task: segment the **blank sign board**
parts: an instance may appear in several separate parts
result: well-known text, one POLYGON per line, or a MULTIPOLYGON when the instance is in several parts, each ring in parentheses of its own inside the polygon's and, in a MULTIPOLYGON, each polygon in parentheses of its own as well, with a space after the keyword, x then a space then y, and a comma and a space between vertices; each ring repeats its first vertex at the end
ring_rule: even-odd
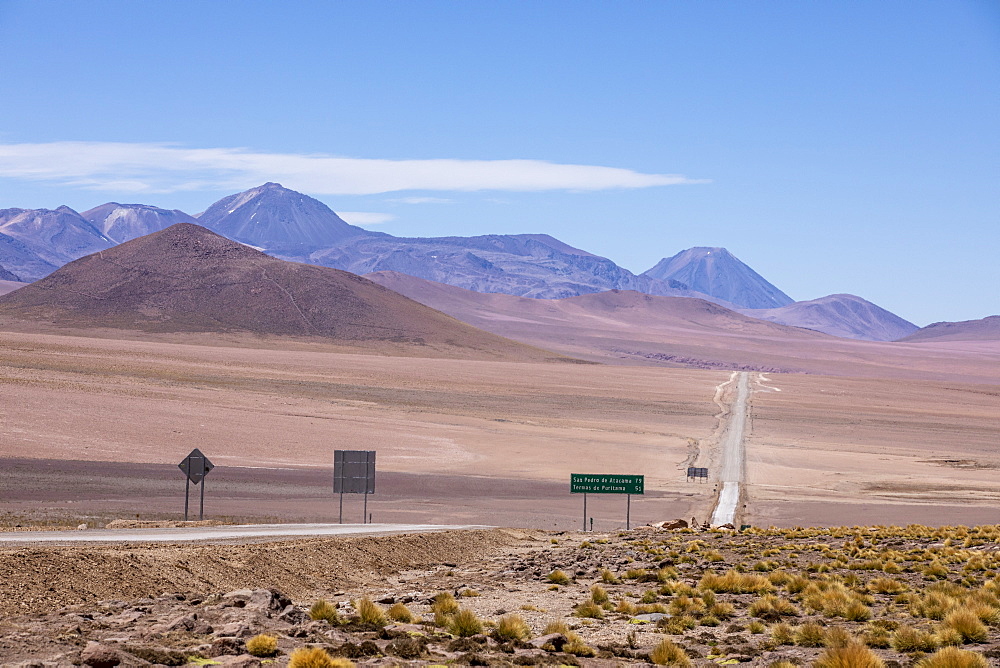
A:
POLYGON ((334 493, 375 494, 375 451, 364 451, 334 450, 334 493))

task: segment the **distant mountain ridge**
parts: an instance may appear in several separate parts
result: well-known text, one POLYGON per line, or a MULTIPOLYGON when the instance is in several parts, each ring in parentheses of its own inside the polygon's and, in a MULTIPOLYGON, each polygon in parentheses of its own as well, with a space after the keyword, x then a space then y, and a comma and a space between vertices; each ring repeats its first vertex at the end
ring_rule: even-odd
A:
POLYGON ((835 295, 797 304, 724 248, 697 247, 681 252, 637 276, 606 258, 573 247, 546 234, 485 235, 472 237, 405 238, 367 230, 347 223, 322 202, 271 182, 219 200, 196 217, 147 205, 109 203, 80 214, 65 206, 54 210, 0 209, 0 265, 24 281, 36 281, 74 259, 177 224, 193 222, 281 259, 329 267, 360 274, 382 271, 394 271, 483 293, 499 293, 536 298, 555 299, 616 290, 632 290, 652 295, 701 298, 734 310, 767 309, 753 314, 782 324, 801 325, 840 336, 881 340, 894 334, 905 336, 917 327, 864 300, 835 295))
POLYGON ((793 303, 779 308, 767 309, 740 309, 742 313, 762 319, 787 325, 811 329, 840 337, 876 341, 894 341, 917 331, 917 326, 874 304, 854 295, 838 294, 814 300, 793 303))
POLYGON ((178 223, 197 223, 195 218, 179 210, 167 210, 152 206, 140 204, 122 204, 111 202, 86 211, 80 215, 92 224, 109 239, 118 244, 159 231, 178 223))
POLYGON ((56 268, 85 255, 112 247, 116 244, 77 212, 66 206, 61 206, 54 210, 42 209, 33 210, 15 209, 0 210, 0 235, 6 239, 0 239, 0 245, 5 246, 0 252, 0 263, 25 280, 32 281, 46 275, 56 268))
POLYGON ((1000 341, 1000 315, 994 315, 980 319, 955 322, 937 322, 920 329, 898 340, 906 342, 970 341, 1000 341))
POLYGON ((0 318, 34 326, 82 329, 94 328, 157 333, 209 333, 307 337, 354 345, 375 343, 419 351, 422 355, 510 359, 554 359, 552 354, 478 330, 361 277, 339 270, 282 261, 193 224, 182 223, 69 263, 46 278, 0 297, 0 318))
POLYGON ((670 258, 665 258, 642 274, 661 280, 674 280, 684 283, 691 289, 745 308, 775 308, 790 304, 795 301, 766 280, 724 248, 714 247, 694 247, 681 252, 670 258))

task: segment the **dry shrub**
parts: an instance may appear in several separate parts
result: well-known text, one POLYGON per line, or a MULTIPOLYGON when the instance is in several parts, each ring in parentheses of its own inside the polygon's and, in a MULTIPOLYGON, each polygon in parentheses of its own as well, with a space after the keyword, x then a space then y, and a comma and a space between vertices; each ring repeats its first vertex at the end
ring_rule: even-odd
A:
POLYGON ((414 621, 415 617, 405 604, 398 602, 389 608, 386 614, 388 618, 394 621, 402 623, 410 623, 414 621))
POLYGON ((963 650, 956 647, 947 647, 921 659, 914 664, 915 668, 988 668, 989 664, 982 655, 975 652, 963 650))
POLYGON ((761 634, 765 631, 766 627, 764 623, 758 620, 752 620, 748 625, 748 632, 755 635, 761 634))
POLYGON ((921 651, 923 652, 932 651, 937 648, 937 642, 933 635, 909 626, 900 626, 892 635, 890 639, 892 648, 898 652, 907 653, 921 651))
POLYGON ((353 668, 355 664, 347 659, 331 657, 326 651, 320 648, 302 648, 295 650, 290 657, 288 664, 288 668, 353 668))
POLYGON ((596 651, 584 642, 581 636, 574 632, 570 631, 565 634, 567 641, 563 647, 563 651, 575 656, 592 657, 596 655, 596 651))
POLYGON ((831 648, 845 647, 856 642, 851 633, 842 627, 831 627, 826 629, 824 636, 823 643, 826 647, 831 648))
POLYGON ((949 571, 940 561, 935 560, 921 572, 926 580, 940 580, 948 577, 949 571))
POLYGON ((366 597, 354 602, 355 607, 358 614, 358 618, 361 623, 377 626, 385 626, 387 622, 386 614, 381 607, 366 597))
POLYGON ((669 609, 670 614, 675 615, 681 615, 689 613, 699 613, 704 610, 705 606, 703 601, 699 598, 694 598, 684 595, 682 595, 673 600, 670 604, 669 609))
POLYGON ((777 645, 792 645, 795 641, 795 630, 789 625, 785 623, 777 623, 771 629, 771 638, 777 645))
POLYGON ((724 620, 731 618, 735 613, 735 609, 732 604, 725 602, 718 602, 711 605, 708 610, 708 614, 713 616, 719 619, 724 620))
POLYGON ((637 606, 631 602, 626 599, 621 599, 618 603, 615 609, 616 612, 627 615, 633 615, 637 614, 637 606))
POLYGON ((818 624, 810 622, 799 626, 795 631, 795 644, 804 647, 819 647, 823 645, 825 637, 825 629, 818 624))
POLYGON ((813 668, 885 668, 885 662, 868 648, 860 644, 853 643, 842 647, 829 648, 819 656, 813 664, 813 668))
POLYGON ((450 592, 441 592, 435 596, 431 608, 433 612, 439 612, 445 614, 455 614, 459 609, 458 603, 454 597, 450 592))
POLYGON ((314 620, 326 620, 332 625, 338 624, 339 619, 336 607, 325 600, 322 599, 317 601, 310 607, 309 614, 310 618, 314 620))
POLYGON ((523 618, 519 615, 513 614, 509 614, 500 618, 492 634, 495 639, 501 642, 516 640, 528 640, 531 636, 531 632, 529 627, 523 618))
POLYGON ((568 625, 564 622, 560 620, 556 620, 548 623, 543 630, 542 635, 546 635, 558 633, 566 636, 570 631, 568 625))
POLYGON ((602 586, 595 584, 591 589, 591 599, 593 603, 600 605, 609 602, 609 597, 607 591, 602 586))
POLYGON ((681 635, 686 631, 697 627, 697 620, 689 615, 679 615, 660 620, 656 625, 666 633, 672 635, 681 635))
POLYGON ((547 578, 549 582, 559 585, 566 585, 570 583, 570 578, 564 571, 557 569, 548 574, 547 578))
POLYGON ((579 617, 598 619, 604 619, 604 614, 602 608, 590 600, 579 605, 576 609, 574 614, 579 617))
POLYGON ((963 642, 983 642, 988 639, 988 631, 986 627, 975 613, 969 610, 964 609, 960 609, 947 614, 942 625, 953 630, 961 636, 963 642))
POLYGON ((773 595, 765 595, 750 605, 748 609, 750 616, 759 618, 769 621, 776 621, 785 616, 798 616, 798 611, 790 601, 773 595))
POLYGON ((606 584, 619 584, 620 582, 619 578, 612 572, 606 568, 601 570, 601 580, 606 584))
POLYGON ((874 593, 883 594, 898 594, 908 590, 906 584, 895 579, 882 577, 873 579, 868 583, 867 588, 874 593))
POLYGON ((773 591, 774 587, 768 578, 759 574, 747 573, 741 573, 733 569, 720 576, 710 572, 704 574, 699 584, 699 588, 716 592, 737 594, 754 593, 758 594, 773 591))
POLYGON ((249 639, 246 643, 246 649, 249 654, 256 657, 270 657, 276 654, 277 650, 277 638, 266 634, 259 634, 249 639))
POLYGON ((767 668, 800 668, 798 665, 790 661, 784 660, 781 660, 770 663, 767 668))
POLYGON ((649 657, 651 662, 657 665, 687 667, 691 665, 690 660, 684 650, 669 639, 663 639, 650 653, 649 657))
POLYGON ((483 627, 481 620, 471 610, 465 609, 461 609, 449 619, 448 628, 449 632, 460 637, 468 637, 482 633, 483 627))

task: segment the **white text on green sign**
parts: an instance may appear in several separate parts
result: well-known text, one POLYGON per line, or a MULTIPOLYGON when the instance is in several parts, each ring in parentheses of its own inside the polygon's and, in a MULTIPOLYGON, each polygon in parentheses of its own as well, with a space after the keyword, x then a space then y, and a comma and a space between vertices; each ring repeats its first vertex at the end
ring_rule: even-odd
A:
POLYGON ((620 494, 644 494, 644 476, 640 475, 581 474, 571 474, 571 493, 620 494))

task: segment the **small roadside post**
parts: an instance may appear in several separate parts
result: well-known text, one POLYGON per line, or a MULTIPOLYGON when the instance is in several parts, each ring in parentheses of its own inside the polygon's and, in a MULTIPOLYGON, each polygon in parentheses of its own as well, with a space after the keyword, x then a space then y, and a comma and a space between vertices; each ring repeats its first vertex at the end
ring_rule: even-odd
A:
POLYGON ((204 496, 205 486, 204 481, 208 473, 214 468, 214 464, 196 447, 179 465, 180 470, 185 473, 186 478, 185 491, 185 503, 184 520, 188 522, 189 510, 189 489, 191 484, 201 485, 200 494, 199 520, 204 520, 204 496))
POLYGON ((626 519, 626 528, 630 530, 630 515, 631 495, 636 494, 640 495, 644 494, 644 475, 579 474, 571 474, 570 493, 583 493, 584 516, 583 525, 583 531, 587 530, 587 493, 608 494, 625 494, 627 498, 626 519))
POLYGON ((334 472, 333 491, 340 494, 340 502, 339 523, 343 524, 343 497, 344 493, 364 494, 363 524, 369 522, 369 514, 367 510, 367 495, 375 493, 375 469, 376 451, 334 450, 334 472))

